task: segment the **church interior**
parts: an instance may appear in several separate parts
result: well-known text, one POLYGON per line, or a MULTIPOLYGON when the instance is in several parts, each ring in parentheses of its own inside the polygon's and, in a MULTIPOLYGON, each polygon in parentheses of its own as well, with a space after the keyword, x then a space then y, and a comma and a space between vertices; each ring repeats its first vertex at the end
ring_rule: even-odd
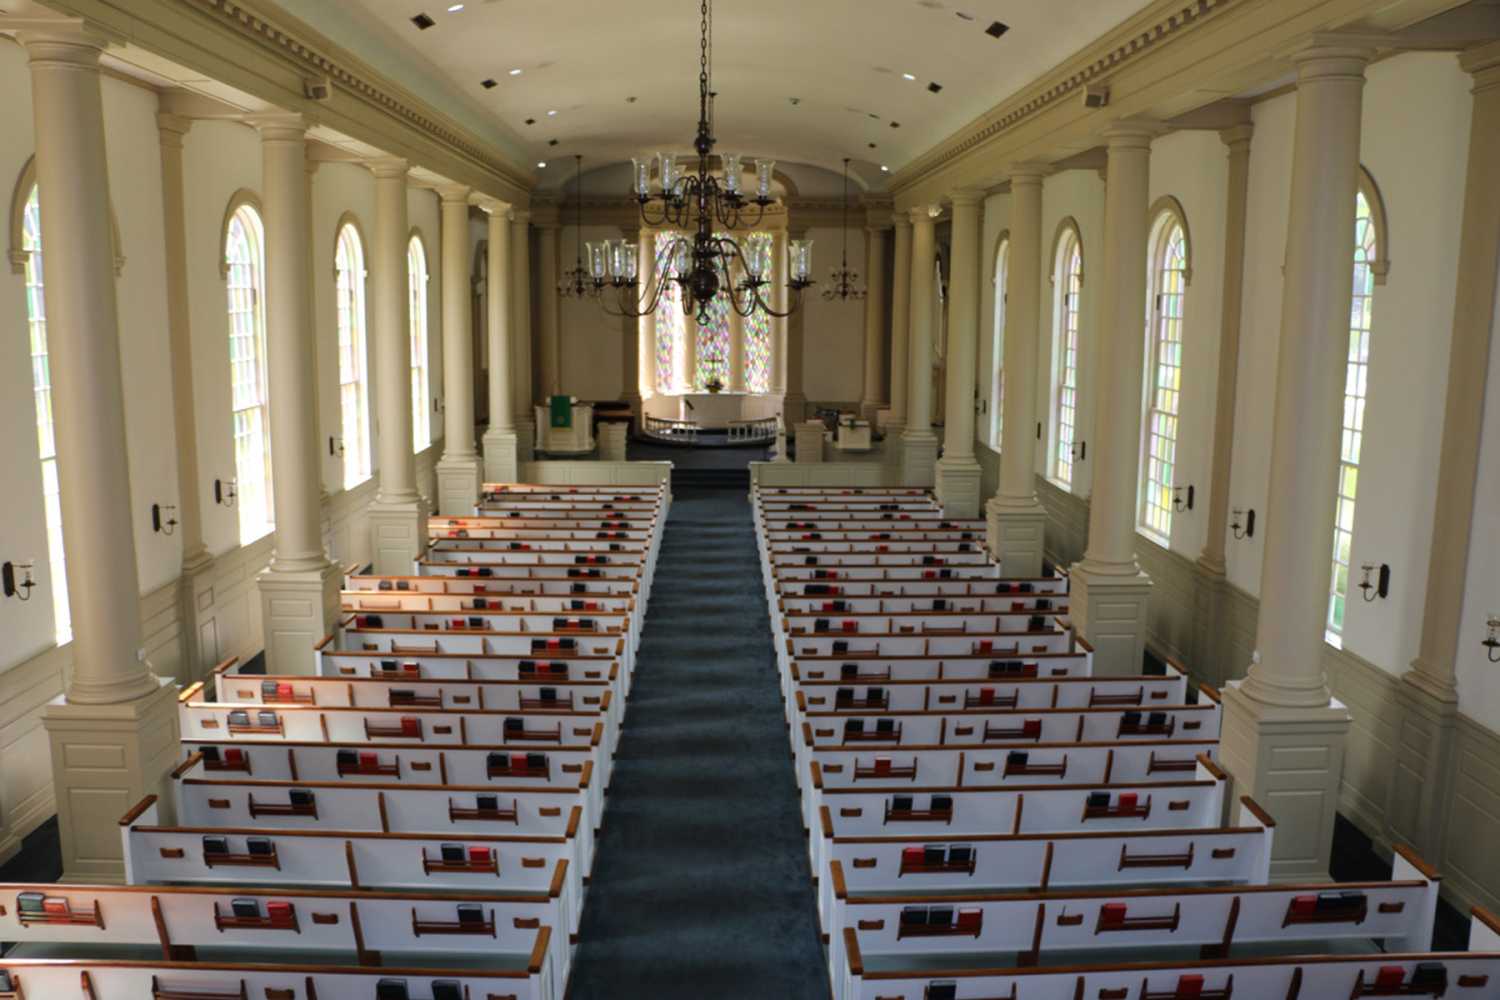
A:
POLYGON ((1500 999, 1500 0, 636 0, 0 0, 0 209, 9 213, 0 288, 0 693, 0 1000, 758 1000, 1286 1000, 1394 996, 1500 999))

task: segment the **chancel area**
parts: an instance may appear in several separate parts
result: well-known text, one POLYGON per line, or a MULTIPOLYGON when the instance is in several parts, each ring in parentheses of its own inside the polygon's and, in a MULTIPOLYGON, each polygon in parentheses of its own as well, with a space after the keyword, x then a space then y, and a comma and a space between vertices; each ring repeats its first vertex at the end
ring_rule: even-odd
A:
POLYGON ((1290 1000, 1500 997, 1500 12, 1497 0, 835 0, 571 2, 512 0, 0 0, 0 463, 0 1000, 762 1000, 1290 1000))

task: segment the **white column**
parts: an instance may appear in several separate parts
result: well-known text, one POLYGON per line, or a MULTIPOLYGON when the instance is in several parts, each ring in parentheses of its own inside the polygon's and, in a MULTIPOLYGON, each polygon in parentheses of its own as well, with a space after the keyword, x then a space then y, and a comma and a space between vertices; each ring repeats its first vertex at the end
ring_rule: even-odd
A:
POLYGON ((1040 296, 1042 244, 1042 183, 1046 168, 1040 164, 1022 164, 1011 167, 1010 244, 1007 271, 1005 331, 1002 362, 1007 376, 1003 404, 1000 482, 998 492, 987 504, 987 540, 991 553, 1001 561, 1005 575, 1013 577, 1039 577, 1043 564, 1046 514, 1035 493, 1036 426, 1039 418, 1036 379, 1041 317, 1040 296))
POLYGON ((1150 142, 1160 128, 1153 123, 1118 123, 1106 131, 1108 150, 1098 364, 1107 377, 1096 380, 1099 398, 1095 423, 1095 467, 1091 497, 1088 544, 1083 560, 1073 566, 1070 607, 1075 625, 1095 648, 1094 672, 1103 675, 1134 675, 1142 670, 1151 579, 1139 568, 1135 553, 1145 337, 1150 142))
POLYGON ((407 240, 409 231, 406 188, 408 165, 404 159, 380 159, 370 165, 376 179, 376 213, 372 274, 374 389, 378 420, 377 439, 379 459, 377 496, 367 511, 374 571, 381 574, 412 574, 415 562, 426 552, 426 503, 417 490, 413 449, 410 379, 410 334, 408 300, 407 240))
POLYGON ((886 369, 883 347, 887 320, 886 310, 887 276, 885 264, 886 247, 890 226, 869 224, 866 228, 865 309, 864 384, 861 414, 874 426, 877 421, 879 411, 888 405, 884 385, 886 369))
POLYGON ((321 532, 321 486, 312 311, 311 247, 308 238, 311 210, 305 145, 307 122, 298 115, 281 115, 256 118, 261 138, 266 240, 266 314, 275 542, 271 564, 258 578, 267 667, 273 673, 314 673, 314 645, 334 629, 339 610, 339 573, 325 554, 321 532))
POLYGON ((1460 633, 1472 532, 1483 531, 1487 517, 1475 517, 1482 423, 1474 417, 1484 407, 1500 262, 1500 192, 1493 180, 1500 172, 1500 42, 1464 52, 1460 64, 1474 82, 1464 207, 1460 235, 1452 337, 1437 481, 1443 486, 1437 490, 1421 638, 1417 655, 1402 678, 1403 732, 1422 736, 1399 741, 1386 831, 1441 864, 1449 842, 1446 835, 1454 777, 1454 749, 1459 699, 1455 675, 1461 640, 1473 641, 1460 633))
MULTIPOLYGON (((909 214, 904 211, 893 212, 894 246, 893 272, 891 278, 891 339, 889 377, 890 397, 889 417, 885 425, 887 439, 893 442, 898 440, 907 420, 912 242, 912 228, 909 214)), ((899 449, 888 446, 894 458, 899 456, 899 449)))
POLYGON ((531 211, 522 209, 512 209, 511 248, 512 272, 510 277, 513 314, 511 325, 513 396, 518 463, 531 461, 534 453, 535 437, 532 354, 533 329, 531 296, 530 235, 531 211))
MULTIPOLYGON (((644 399, 653 397, 661 390, 656 381, 655 314, 645 314, 636 321, 641 394, 644 399)), ((655 231, 643 229, 640 234, 637 268, 639 296, 655 285, 655 231)), ((637 412, 637 426, 640 426, 641 414, 637 412)))
POLYGON ((560 297, 558 291, 558 226, 556 220, 538 221, 538 281, 540 332, 541 391, 544 403, 549 402, 550 396, 562 393, 560 327, 560 297))
POLYGON ((1297 104, 1273 428, 1256 653, 1245 680, 1225 686, 1221 759, 1243 788, 1279 820, 1271 874, 1280 879, 1322 877, 1327 871, 1349 716, 1345 707, 1331 699, 1323 664, 1350 310, 1352 255, 1364 71, 1372 51, 1335 38, 1315 40, 1293 57, 1297 70, 1297 104))
POLYGON ((907 377, 907 408, 905 425, 900 442, 900 483, 909 486, 930 487, 934 485, 938 440, 931 427, 933 351, 933 284, 936 262, 935 221, 926 204, 909 210, 912 229, 909 293, 909 333, 907 377))
MULTIPOLYGON (((182 681, 196 680, 213 659, 200 648, 198 621, 199 597, 212 588, 208 573, 214 562, 204 543, 198 452, 187 265, 183 156, 184 141, 192 123, 188 117, 163 111, 157 115, 161 157, 164 225, 163 248, 166 261, 166 297, 172 379, 172 392, 179 484, 177 533, 182 544, 182 565, 178 588, 179 643, 182 681)), ((234 473, 233 467, 219 474, 226 478, 234 473)))
MULTIPOLYGON (((787 260, 787 238, 785 230, 775 230, 772 237, 771 287, 765 293, 776 311, 784 313, 788 299, 786 284, 789 275, 787 260)), ((772 364, 772 392, 784 395, 787 389, 787 321, 783 318, 773 318, 771 322, 771 335, 773 339, 772 364)), ((791 426, 787 425, 787 433, 791 434, 791 426)))
POLYGON ((506 483, 517 481, 517 434, 514 409, 513 340, 512 269, 510 246, 512 227, 507 204, 487 199, 480 203, 487 216, 487 258, 486 287, 488 352, 490 361, 488 376, 488 424, 483 440, 485 481, 489 483, 506 483))
POLYGON ((442 294, 444 383, 444 452, 437 465, 438 511, 446 515, 471 515, 477 505, 481 483, 481 461, 475 446, 475 413, 473 371, 473 322, 469 275, 470 269, 469 212, 470 189, 460 184, 439 188, 442 234, 442 294))
POLYGON ((52 370, 54 428, 73 628, 72 669, 63 696, 45 708, 61 833, 65 881, 122 881, 123 865, 116 818, 144 795, 157 792, 176 752, 175 691, 153 675, 144 655, 128 469, 108 179, 99 65, 104 40, 76 21, 34 22, 18 35, 29 56, 43 244, 47 255, 45 291, 52 370))
MULTIPOLYGON (((642 326, 639 318, 627 315, 621 318, 621 331, 622 399, 629 404, 632 416, 638 426, 640 422, 642 401, 641 380, 643 360, 641 340, 642 326)), ((622 236, 637 247, 638 278, 642 243, 649 243, 650 229, 630 227, 622 230, 622 236)), ((631 293, 627 292, 625 298, 629 300, 631 293)))
POLYGON ((949 517, 968 519, 979 517, 981 470, 974 456, 974 374, 976 366, 980 300, 980 245, 984 192, 978 189, 960 189, 951 195, 953 211, 945 406, 945 431, 943 453, 936 466, 936 494, 949 517))
MULTIPOLYGON (((784 422, 790 434, 806 418, 808 401, 804 389, 805 356, 804 352, 805 304, 785 319, 785 372, 786 384, 783 405, 784 422)), ((792 294, 785 288, 790 276, 788 260, 783 250, 780 265, 782 272, 779 278, 782 288, 782 304, 779 308, 784 311, 793 299, 792 294)), ((791 230, 788 234, 788 242, 804 238, 806 230, 791 230)), ((803 298, 804 304, 807 297, 805 292, 803 298)))

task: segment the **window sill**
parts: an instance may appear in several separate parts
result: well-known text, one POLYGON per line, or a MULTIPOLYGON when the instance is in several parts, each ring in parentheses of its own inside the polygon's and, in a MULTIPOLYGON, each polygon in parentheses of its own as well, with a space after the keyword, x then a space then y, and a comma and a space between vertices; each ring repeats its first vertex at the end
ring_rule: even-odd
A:
POLYGON ((1340 634, 1329 629, 1325 631, 1325 641, 1331 646, 1339 650, 1343 650, 1343 642, 1340 634))

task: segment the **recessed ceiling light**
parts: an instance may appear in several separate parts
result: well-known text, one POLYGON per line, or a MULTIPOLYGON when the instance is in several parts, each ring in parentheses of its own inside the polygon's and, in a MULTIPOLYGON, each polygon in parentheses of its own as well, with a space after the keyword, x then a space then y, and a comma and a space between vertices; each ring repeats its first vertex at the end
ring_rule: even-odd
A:
POLYGON ((420 30, 425 30, 435 25, 436 22, 428 15, 424 13, 420 13, 410 18, 414 25, 420 30))
POLYGON ((890 168, 886 165, 881 165, 880 168, 881 172, 888 173, 890 168))
POLYGON ((529 118, 525 120, 524 124, 529 126, 536 124, 536 119, 532 118, 529 118))
POLYGON ((546 161, 538 161, 537 166, 540 169, 544 169, 548 166, 546 161))
POLYGON ((497 86, 497 82, 491 77, 481 81, 481 86, 487 89, 492 89, 497 86))
POLYGON ((513 68, 508 71, 508 75, 513 77, 517 76, 522 75, 523 71, 521 68, 513 68))
POLYGON ((553 109, 547 111, 547 117, 553 117, 558 114, 557 110, 553 109))
POLYGON ((454 13, 462 11, 466 5, 462 3, 453 3, 446 8, 449 13, 454 13))
POLYGON ((974 21, 975 19, 974 15, 963 11, 955 11, 956 16, 965 21, 974 21))
POLYGON ((893 121, 889 123, 891 128, 899 128, 901 123, 893 121))
POLYGON ((915 81, 917 77, 913 74, 905 72, 901 73, 903 80, 911 81, 915 81))

